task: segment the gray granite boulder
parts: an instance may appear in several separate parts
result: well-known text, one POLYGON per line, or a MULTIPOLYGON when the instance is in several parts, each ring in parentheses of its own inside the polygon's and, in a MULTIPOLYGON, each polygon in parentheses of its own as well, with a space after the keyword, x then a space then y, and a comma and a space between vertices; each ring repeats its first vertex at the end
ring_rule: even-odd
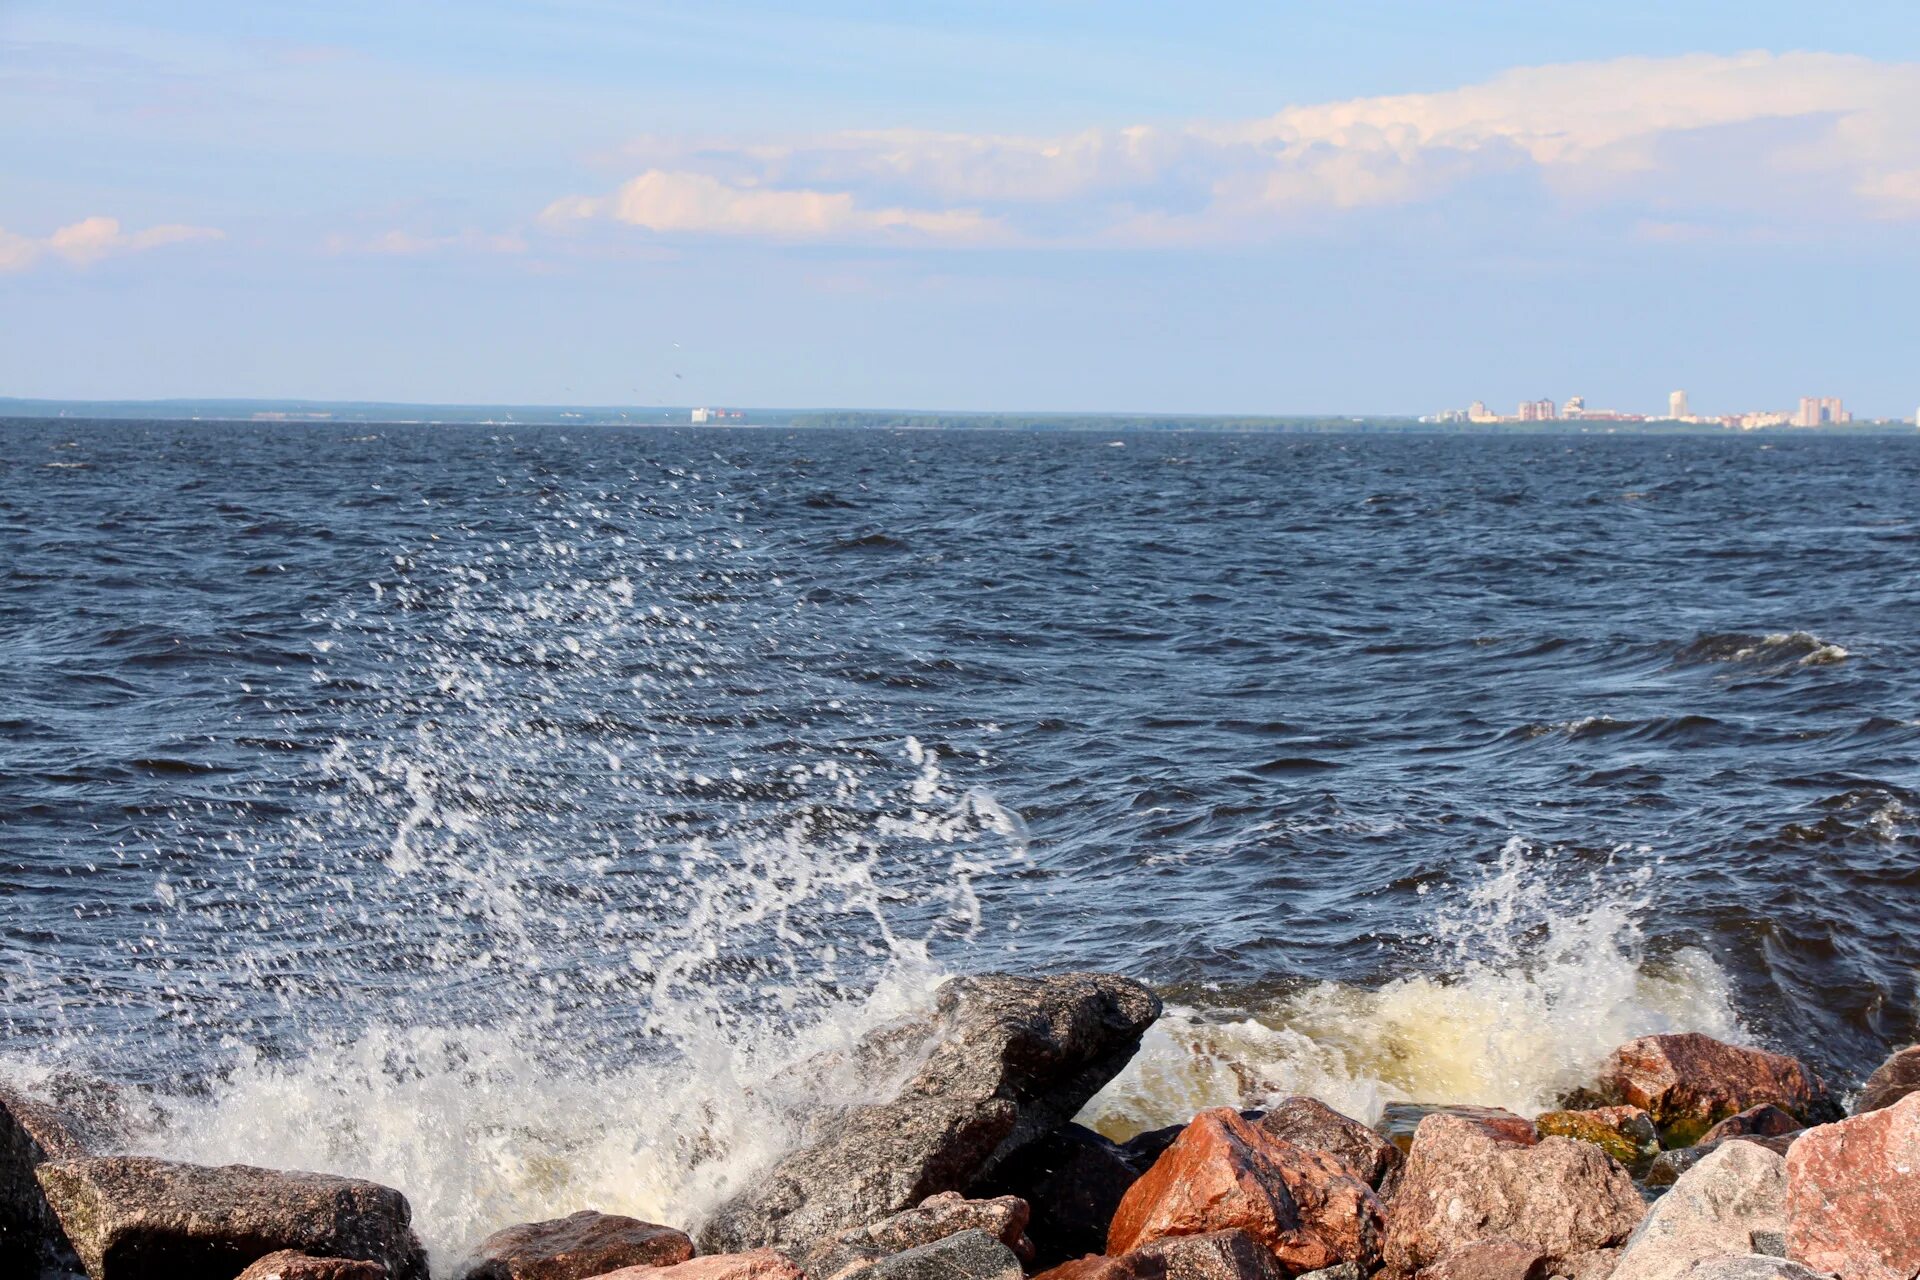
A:
POLYGON ((986 1231, 968 1230, 881 1259, 862 1273, 862 1280, 1024 1280, 1024 1272, 1019 1259, 1011 1249, 986 1231))
POLYGON ((1020 1150, 1066 1124, 1131 1058, 1143 1033, 1160 1014, 1160 1002, 1146 987, 1125 978, 1099 974, 1071 974, 1045 978, 996 975, 956 979, 941 989, 935 1010, 906 1031, 895 1027, 872 1039, 902 1066, 899 1086, 883 1101, 841 1108, 816 1125, 806 1141, 716 1211, 697 1235, 702 1253, 730 1253, 768 1245, 801 1251, 827 1236, 901 1212, 942 1191, 964 1191, 1020 1150))
POLYGON ((287 1249, 317 1256, 363 1259, 382 1264, 394 1280, 426 1280, 426 1256, 410 1227, 411 1207, 398 1191, 370 1182, 314 1173, 279 1171, 238 1165, 207 1167, 132 1155, 57 1160, 44 1163, 35 1171, 55 1218, 92 1280, 173 1280, 185 1276, 235 1275, 261 1257, 287 1249))
POLYGON ((1752 1141, 1734 1140, 1721 1144, 1683 1174, 1668 1192, 1656 1202, 1630 1238, 1614 1273, 1614 1280, 1677 1280, 1698 1261, 1725 1255, 1746 1255, 1756 1252, 1756 1235, 1763 1238, 1783 1232, 1786 1226, 1787 1164, 1779 1155, 1752 1141))

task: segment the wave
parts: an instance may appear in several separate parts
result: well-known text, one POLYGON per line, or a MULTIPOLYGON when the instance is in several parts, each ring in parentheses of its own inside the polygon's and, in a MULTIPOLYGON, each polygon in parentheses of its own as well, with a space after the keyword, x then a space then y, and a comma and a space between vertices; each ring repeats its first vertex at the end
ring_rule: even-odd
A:
POLYGON ((1844 646, 1826 641, 1807 631, 1764 633, 1704 633, 1675 654, 1676 665, 1692 665, 1706 663, 1736 663, 1771 669, 1824 666, 1842 662, 1853 656, 1844 646))

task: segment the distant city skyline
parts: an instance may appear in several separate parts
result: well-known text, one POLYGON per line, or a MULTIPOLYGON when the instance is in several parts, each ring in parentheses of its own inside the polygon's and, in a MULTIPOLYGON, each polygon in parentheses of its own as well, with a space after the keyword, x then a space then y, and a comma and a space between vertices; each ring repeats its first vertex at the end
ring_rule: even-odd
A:
POLYGON ((56 397, 306 397, 447 402, 941 406, 961 410, 1419 414, 1512 387, 1500 411, 1553 387, 1651 414, 1683 383, 1692 407, 1781 406, 1836 388, 1860 417, 1910 417, 1920 393, 1908 352, 1920 267, 1920 15, 1910 3, 1862 0, 1837 13, 1784 2, 1527 6, 1512 0, 1166 7, 1141 0, 891 8, 852 1, 598 4, 597 0, 476 0, 459 11, 359 0, 314 6, 20 0, 0 8, 0 130, 10 163, 0 202, 0 282, 17 323, 0 349, 0 394, 56 397))
MULTIPOLYGON (((1779 426, 1812 427, 1848 425, 1856 420, 1840 396, 1801 396, 1793 410, 1750 409, 1700 415, 1692 410, 1689 391, 1679 388, 1668 393, 1665 412, 1643 413, 1631 410, 1590 407, 1583 395, 1572 395, 1561 406, 1551 399, 1522 400, 1512 414, 1499 413, 1484 400, 1474 400, 1466 409, 1448 409, 1422 416, 1422 421, 1483 423, 1561 421, 1617 422, 1678 422, 1688 424, 1716 424, 1731 428, 1750 429, 1779 426)), ((1864 420, 1891 422, 1909 420, 1920 426, 1920 409, 1907 418, 1892 414, 1875 416, 1864 420)))

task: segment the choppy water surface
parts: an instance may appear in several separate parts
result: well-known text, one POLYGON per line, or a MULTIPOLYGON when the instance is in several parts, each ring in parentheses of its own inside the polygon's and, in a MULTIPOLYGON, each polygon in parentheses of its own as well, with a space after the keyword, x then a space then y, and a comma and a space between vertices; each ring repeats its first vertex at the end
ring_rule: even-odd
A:
POLYGON ((1542 1106, 1624 1036, 1684 1026, 1800 1051, 1845 1085, 1915 1034, 1920 935, 1920 440, 822 433, 0 422, 0 1070, 23 1079, 64 1067, 151 1086, 162 1103, 147 1148, 370 1174, 406 1189, 441 1259, 504 1221, 591 1206, 690 1219, 769 1152, 795 1107, 777 1067, 915 1000, 938 973, 992 967, 1120 969, 1158 983, 1179 1009, 1094 1117, 1120 1131, 1207 1103, 1303 1088, 1362 1113, 1398 1095, 1542 1106))

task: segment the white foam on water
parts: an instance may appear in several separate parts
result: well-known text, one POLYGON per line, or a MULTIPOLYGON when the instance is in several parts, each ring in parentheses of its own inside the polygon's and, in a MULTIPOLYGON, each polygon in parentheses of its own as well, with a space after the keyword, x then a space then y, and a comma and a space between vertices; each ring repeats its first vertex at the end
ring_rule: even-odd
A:
POLYGON ((1310 1095, 1370 1123, 1392 1100, 1500 1105, 1529 1116, 1552 1107, 1567 1090, 1590 1083, 1612 1048, 1638 1035, 1692 1029, 1732 1041, 1745 1039, 1725 977, 1705 952, 1687 948, 1656 962, 1646 955, 1641 924, 1650 871, 1631 876, 1606 872, 1573 880, 1558 874, 1554 856, 1514 839, 1485 877, 1474 885, 1434 889, 1436 916, 1426 968, 1372 989, 1327 982, 1306 984, 1229 1014, 1176 1007, 1149 1034, 1140 1056, 1086 1109, 1089 1122, 1116 1137, 1184 1120, 1206 1105, 1258 1106, 1292 1094, 1310 1095))

